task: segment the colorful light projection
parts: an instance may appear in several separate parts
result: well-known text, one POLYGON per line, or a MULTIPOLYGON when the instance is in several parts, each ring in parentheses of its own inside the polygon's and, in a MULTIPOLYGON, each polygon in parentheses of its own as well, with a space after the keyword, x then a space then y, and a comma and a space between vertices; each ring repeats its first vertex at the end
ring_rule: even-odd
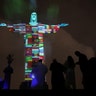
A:
POLYGON ((31 76, 30 75, 30 74, 32 70, 32 62, 35 61, 39 60, 40 59, 44 60, 45 59, 44 56, 44 45, 43 34, 54 33, 56 33, 59 29, 60 27, 64 27, 70 25, 66 23, 64 23, 56 25, 52 25, 42 24, 37 22, 37 13, 35 12, 34 11, 31 15, 30 21, 29 24, 22 23, 16 24, 8 24, 2 23, 4 24, 0 24, 1 26, 5 26, 6 25, 10 32, 16 32, 21 34, 24 35, 24 39, 25 51, 24 50, 25 58, 25 78, 23 79, 28 80, 32 80, 31 76))

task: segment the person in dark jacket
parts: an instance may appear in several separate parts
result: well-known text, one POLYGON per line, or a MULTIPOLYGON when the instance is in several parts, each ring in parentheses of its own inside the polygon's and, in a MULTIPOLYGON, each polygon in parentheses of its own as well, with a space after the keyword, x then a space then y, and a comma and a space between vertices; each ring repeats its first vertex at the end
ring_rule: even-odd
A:
POLYGON ((42 63, 42 62, 41 58, 35 65, 35 66, 32 67, 32 74, 31 72, 32 76, 32 80, 31 87, 33 89, 45 89, 45 86, 46 80, 45 80, 47 72, 48 72, 48 69, 46 65, 42 63))
POLYGON ((85 90, 87 87, 87 82, 86 84, 87 76, 87 72, 88 60, 87 56, 83 53, 82 53, 79 51, 75 51, 75 54, 78 58, 79 59, 78 62, 75 63, 78 64, 80 67, 80 69, 82 73, 82 83, 85 90))
POLYGON ((56 59, 53 59, 53 61, 50 66, 51 76, 51 81, 52 89, 65 89, 65 79, 64 75, 63 71, 64 73, 64 68, 63 64, 59 63, 56 59))

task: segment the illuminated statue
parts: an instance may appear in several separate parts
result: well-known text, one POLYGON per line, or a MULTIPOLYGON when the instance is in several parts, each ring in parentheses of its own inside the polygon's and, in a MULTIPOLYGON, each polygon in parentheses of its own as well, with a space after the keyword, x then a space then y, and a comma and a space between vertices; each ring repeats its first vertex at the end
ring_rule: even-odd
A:
POLYGON ((29 24, 22 23, 14 24, 9 24, 1 23, 0 26, 7 26, 7 28, 8 28, 10 32, 16 32, 21 34, 24 35, 24 40, 25 50, 24 54, 25 52, 25 78, 23 79, 27 80, 31 80, 30 74, 32 70, 32 62, 35 61, 39 60, 40 59, 44 59, 42 60, 46 59, 44 57, 44 47, 43 34, 52 33, 56 33, 59 29, 61 27, 65 27, 69 25, 69 24, 64 23, 56 25, 51 25, 38 23, 37 20, 37 13, 35 12, 34 11, 31 15, 31 16, 29 24))
POLYGON ((38 24, 37 21, 37 13, 35 12, 34 11, 31 15, 31 16, 29 24, 32 26, 34 26, 38 24))

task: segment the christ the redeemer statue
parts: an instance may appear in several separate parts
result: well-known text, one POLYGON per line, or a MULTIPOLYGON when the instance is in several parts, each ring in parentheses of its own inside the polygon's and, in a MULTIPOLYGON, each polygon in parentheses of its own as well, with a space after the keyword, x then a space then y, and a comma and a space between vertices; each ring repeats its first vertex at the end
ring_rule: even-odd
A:
POLYGON ((10 30, 8 31, 15 32, 16 32, 24 35, 24 40, 25 50, 24 55, 25 53, 25 78, 23 79, 28 80, 32 80, 32 77, 31 79, 30 74, 32 70, 32 62, 35 61, 39 60, 40 59, 44 60, 45 59, 44 56, 44 47, 43 34, 50 33, 56 33, 59 29, 61 27, 65 27, 69 25, 70 24, 65 23, 54 25, 42 24, 37 22, 37 13, 35 12, 34 11, 31 15, 31 16, 29 24, 22 23, 14 24, 9 24, 1 23, 0 26, 8 26, 6 27, 10 30))

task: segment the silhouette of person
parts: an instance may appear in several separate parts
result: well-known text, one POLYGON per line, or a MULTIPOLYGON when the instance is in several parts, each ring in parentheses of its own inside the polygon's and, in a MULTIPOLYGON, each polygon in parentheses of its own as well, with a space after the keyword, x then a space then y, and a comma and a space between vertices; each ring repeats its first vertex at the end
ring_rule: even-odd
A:
POLYGON ((96 57, 91 57, 88 62, 87 71, 87 76, 86 81, 87 89, 91 89, 94 90, 95 89, 96 91, 96 74, 95 76, 96 72, 96 57))
POLYGON ((65 72, 63 64, 59 63, 56 59, 53 59, 53 61, 50 66, 51 76, 51 81, 52 89, 65 89, 65 81, 64 72, 63 74, 64 70, 65 72))
POLYGON ((27 81, 23 81, 23 83, 22 81, 19 87, 19 89, 30 89, 30 86, 27 85, 31 82, 27 81))
POLYGON ((48 69, 46 65, 42 63, 42 62, 41 58, 35 65, 35 66, 32 67, 32 74, 31 72, 32 76, 31 88, 34 89, 44 89, 46 87, 44 86, 46 82, 45 79, 46 74, 48 71, 48 69))
POLYGON ((13 57, 10 53, 7 57, 8 61, 8 65, 4 70, 3 72, 5 73, 4 82, 4 89, 10 89, 11 76, 11 75, 13 72, 13 68, 10 66, 13 60, 13 57))
POLYGON ((75 51, 75 55, 79 58, 78 62, 75 63, 78 64, 79 64, 81 72, 82 72, 82 83, 85 90, 87 86, 86 83, 86 77, 87 79, 86 75, 87 77, 87 72, 88 60, 87 56, 79 51, 75 51))
POLYGON ((73 56, 68 56, 66 62, 65 61, 64 65, 66 68, 66 85, 67 89, 76 89, 75 78, 75 70, 74 72, 75 65, 74 61, 72 57, 73 56))

